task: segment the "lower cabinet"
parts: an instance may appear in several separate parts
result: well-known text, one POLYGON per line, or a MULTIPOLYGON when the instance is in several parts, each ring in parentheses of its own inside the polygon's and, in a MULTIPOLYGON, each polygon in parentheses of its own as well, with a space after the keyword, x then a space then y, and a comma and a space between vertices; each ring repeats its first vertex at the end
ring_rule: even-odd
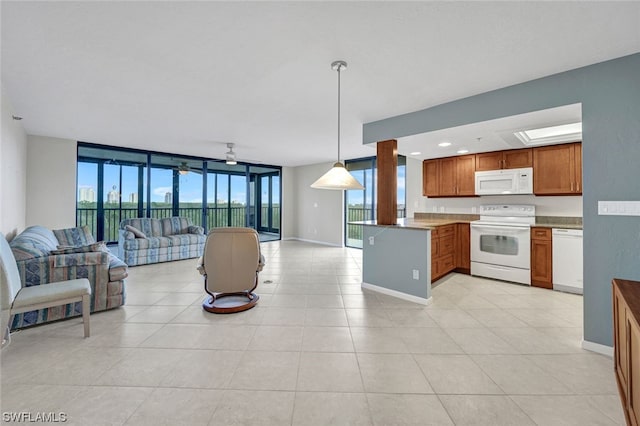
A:
POLYGON ((455 250, 456 256, 456 271, 463 273, 470 274, 470 268, 471 264, 470 255, 470 224, 466 223, 458 223, 456 226, 456 246, 455 250))
POLYGON ((552 262, 552 229, 544 227, 532 227, 531 230, 531 285, 533 286, 551 289, 553 288, 552 262))
POLYGON ((432 268, 431 273, 431 282, 435 281, 455 269, 455 251, 456 223, 450 225, 438 226, 431 231, 431 264, 432 268))
POLYGON ((640 282, 617 279, 612 280, 613 294, 614 356, 614 368, 620 396, 626 419, 628 425, 635 426, 640 426, 640 282))
POLYGON ((444 276, 450 272, 455 271, 470 274, 470 225, 467 223, 457 223, 449 225, 439 226, 431 230, 431 267, 432 265, 431 278, 432 282, 444 276))

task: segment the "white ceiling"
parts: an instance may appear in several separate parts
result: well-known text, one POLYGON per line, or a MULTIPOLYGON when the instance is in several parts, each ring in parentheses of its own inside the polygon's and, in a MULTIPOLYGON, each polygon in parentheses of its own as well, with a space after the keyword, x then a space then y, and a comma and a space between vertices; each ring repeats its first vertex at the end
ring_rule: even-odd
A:
POLYGON ((375 154, 371 146, 362 146, 362 124, 440 104, 452 100, 640 51, 640 2, 364 2, 19 2, 1 1, 2 83, 28 134, 52 136, 90 142, 223 159, 227 142, 235 142, 238 159, 289 166, 336 160, 336 108, 337 74, 329 68, 332 61, 343 58, 350 66, 342 74, 342 158, 354 158, 375 154))
POLYGON ((522 141, 515 136, 513 132, 581 122, 582 118, 581 109, 581 104, 573 104, 564 106, 465 125, 406 137, 398 138, 398 152, 403 155, 419 159, 437 158, 458 155, 457 150, 466 149, 469 154, 502 150, 525 148, 527 147, 522 141), (442 142, 450 142, 451 146, 443 147, 438 146, 442 142), (412 152, 421 152, 412 156, 412 152))

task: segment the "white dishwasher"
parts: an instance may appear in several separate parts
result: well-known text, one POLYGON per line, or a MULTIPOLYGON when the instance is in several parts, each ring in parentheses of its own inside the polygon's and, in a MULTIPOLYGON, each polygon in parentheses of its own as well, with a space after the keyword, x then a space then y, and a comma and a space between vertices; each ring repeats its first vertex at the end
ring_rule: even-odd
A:
POLYGON ((572 229, 554 229, 552 231, 552 253, 553 289, 572 293, 583 294, 583 231, 572 229))

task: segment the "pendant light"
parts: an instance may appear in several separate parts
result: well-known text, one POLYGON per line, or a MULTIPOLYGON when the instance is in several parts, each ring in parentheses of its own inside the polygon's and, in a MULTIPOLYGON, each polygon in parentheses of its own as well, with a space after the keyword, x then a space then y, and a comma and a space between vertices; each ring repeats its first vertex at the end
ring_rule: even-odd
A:
POLYGON ((359 183, 346 169, 344 165, 340 160, 340 72, 347 68, 347 62, 338 60, 333 62, 331 66, 333 70, 337 71, 338 75, 338 152, 337 161, 332 168, 312 184, 310 188, 320 189, 343 190, 363 190, 364 186, 359 183))

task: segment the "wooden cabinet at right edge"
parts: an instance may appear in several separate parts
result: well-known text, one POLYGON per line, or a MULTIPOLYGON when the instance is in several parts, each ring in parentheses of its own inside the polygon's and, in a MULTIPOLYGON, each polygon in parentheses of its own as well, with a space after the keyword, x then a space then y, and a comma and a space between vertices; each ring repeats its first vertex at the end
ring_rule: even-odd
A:
POLYGON ((613 302, 614 348, 614 366, 620 397, 625 414, 627 425, 636 426, 640 425, 640 282, 617 279, 612 280, 613 302))
POLYGON ((566 144, 540 147, 536 147, 533 152, 534 195, 578 195, 582 194, 582 163, 581 159, 582 155, 581 142, 566 144))
POLYGON ((547 227, 532 227, 531 230, 531 286, 553 289, 552 261, 552 229, 547 227))

